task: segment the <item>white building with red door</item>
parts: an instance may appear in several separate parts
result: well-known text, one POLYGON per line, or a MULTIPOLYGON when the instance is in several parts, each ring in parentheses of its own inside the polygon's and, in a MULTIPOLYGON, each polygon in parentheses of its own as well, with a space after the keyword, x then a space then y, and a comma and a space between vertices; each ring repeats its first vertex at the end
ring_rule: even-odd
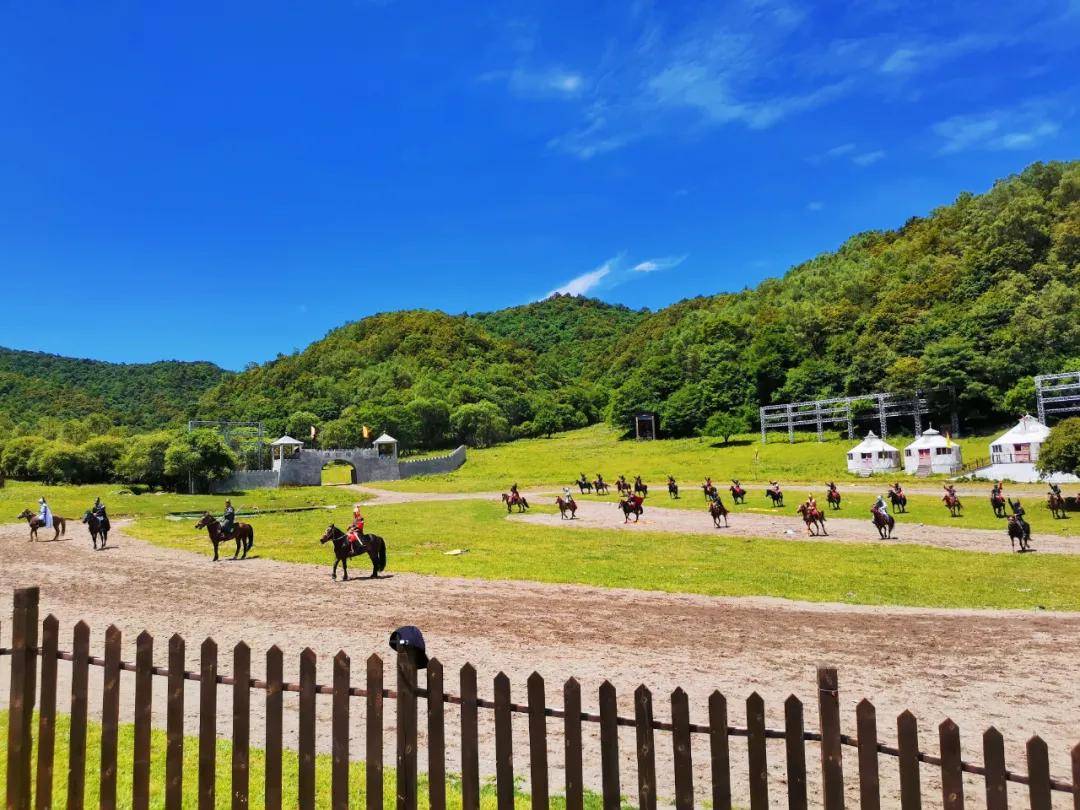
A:
POLYGON ((1057 473, 1044 477, 1036 469, 1035 464, 1040 454, 1041 446, 1050 433, 1050 429, 1030 415, 1024 415, 1016 426, 990 443, 990 464, 980 468, 972 473, 975 477, 992 480, 1005 479, 1016 482, 1031 483, 1042 481, 1051 481, 1057 483, 1070 483, 1080 481, 1076 476, 1057 473))
POLYGON ((847 452, 847 468, 849 472, 865 476, 897 470, 900 466, 899 460, 900 456, 899 450, 870 431, 864 440, 847 452))
POLYGON ((904 469, 908 475, 952 474, 960 471, 962 467, 962 458, 960 446, 933 428, 929 428, 904 449, 904 469))

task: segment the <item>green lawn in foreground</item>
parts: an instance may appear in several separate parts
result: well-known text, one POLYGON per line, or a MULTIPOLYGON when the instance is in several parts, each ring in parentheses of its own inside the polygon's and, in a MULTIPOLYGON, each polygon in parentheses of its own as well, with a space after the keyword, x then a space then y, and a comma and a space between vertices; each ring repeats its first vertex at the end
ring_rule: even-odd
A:
MULTIPOLYGON (((876 498, 876 494, 843 492, 840 511, 832 511, 825 501, 825 486, 812 487, 800 486, 784 487, 785 505, 782 509, 771 507, 764 493, 765 486, 760 485, 748 489, 745 505, 734 505, 726 489, 720 491, 725 505, 736 513, 746 511, 759 514, 782 514, 794 517, 796 508, 811 492, 826 513, 827 519, 838 518, 865 520, 870 529, 870 509, 876 498)), ((952 518, 938 495, 908 494, 907 512, 893 515, 899 525, 920 523, 958 528, 999 530, 1003 539, 1007 544, 1006 521, 994 516, 987 497, 962 497, 964 510, 961 516, 952 518)), ((1080 513, 1067 513, 1066 519, 1054 519, 1044 499, 1026 495, 1021 498, 1036 542, 1040 536, 1080 535, 1080 513)), ((666 508, 705 512, 705 501, 700 487, 681 490, 679 499, 670 499, 665 488, 651 489, 645 504, 666 508)), ((615 495, 603 496, 578 495, 574 497, 580 501, 616 501, 615 495)), ((888 485, 882 484, 883 495, 888 485)))
MULTIPOLYGON (((433 575, 520 580, 730 596, 762 595, 814 601, 923 606, 1080 610, 1080 556, 971 553, 913 546, 835 544, 725 537, 720 529, 714 536, 563 528, 513 522, 499 503, 485 500, 370 506, 366 511, 369 530, 387 538, 390 573, 406 571, 433 575), (464 547, 468 553, 448 557, 444 552, 464 547)), ((328 576, 333 553, 317 542, 327 523, 323 513, 272 514, 255 520, 257 554, 266 558, 323 565, 317 576, 328 576)), ((158 518, 138 520, 131 533, 162 545, 210 555, 207 541, 187 525, 158 518)), ((351 570, 366 576, 371 567, 361 558, 351 570)), ((552 506, 539 505, 533 511, 554 511, 552 506)))
MULTIPOLYGON (((602 424, 545 438, 520 440, 486 449, 468 449, 466 464, 454 473, 413 478, 384 485, 397 490, 453 492, 504 490, 514 481, 525 487, 570 484, 583 472, 592 480, 599 471, 611 483, 619 474, 644 476, 649 483, 663 483, 669 473, 685 484, 697 484, 710 474, 719 483, 735 477, 748 482, 776 479, 786 482, 813 482, 820 486, 827 480, 852 481, 858 478, 846 472, 846 453, 855 443, 845 438, 818 443, 815 436, 800 435, 797 443, 789 444, 784 436, 776 436, 762 446, 759 434, 734 437, 730 446, 721 446, 720 439, 698 438, 638 442, 620 439, 617 432, 602 424)), ((965 458, 972 460, 987 453, 988 437, 961 439, 965 458)), ((890 442, 901 448, 912 440, 908 437, 890 437, 890 442)))
MULTIPOLYGON (((67 790, 69 719, 67 715, 57 715, 52 807, 67 807, 67 790)), ((120 727, 117 776, 117 798, 119 807, 132 807, 133 725, 125 724, 120 727)), ((166 738, 164 732, 154 728, 151 741, 150 807, 164 807, 166 738)), ((100 786, 100 725, 92 722, 88 726, 85 804, 89 808, 98 805, 100 786)), ((231 808, 231 743, 225 739, 217 742, 215 807, 231 808)), ((197 783, 199 760, 197 738, 189 737, 185 739, 184 758, 183 807, 198 807, 197 783)), ((249 782, 249 807, 265 806, 264 783, 265 765, 264 752, 253 747, 250 751, 249 782)), ((282 804, 287 807, 297 805, 298 777, 297 754, 285 750, 282 765, 282 804)), ((332 763, 329 754, 316 757, 316 802, 318 807, 330 808, 332 763)), ((366 794, 365 763, 356 760, 350 764, 350 806, 364 807, 366 794)), ((8 713, 0 710, 0 784, 6 784, 8 713)), ((385 768, 383 783, 383 807, 392 808, 396 802, 396 772, 391 768, 385 768)), ((494 781, 490 779, 483 782, 481 790, 481 807, 486 810, 497 807, 494 781)), ((447 805, 452 808, 461 807, 460 779, 450 775, 447 786, 447 805)), ((418 807, 429 807, 426 775, 419 776, 418 807)), ((599 795, 587 792, 584 805, 591 810, 602 807, 599 795)), ((515 806, 528 806, 529 796, 518 793, 515 806)), ((384 751, 384 763, 393 763, 395 754, 392 748, 384 751)), ((552 807, 565 807, 565 799, 552 796, 552 807)), ((155 687, 163 688, 161 679, 156 679, 155 687)), ((34 726, 36 747, 37 717, 34 726)), ((36 773, 36 761, 32 766, 32 773, 36 773)), ((387 743, 393 745, 392 736, 387 743)))

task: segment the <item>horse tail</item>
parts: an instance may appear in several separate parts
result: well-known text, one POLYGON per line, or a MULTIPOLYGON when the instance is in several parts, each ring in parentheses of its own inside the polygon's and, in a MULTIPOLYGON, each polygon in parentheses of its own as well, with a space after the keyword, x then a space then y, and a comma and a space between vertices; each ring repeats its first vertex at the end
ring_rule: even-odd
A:
POLYGON ((387 560, 387 553, 385 540, 380 536, 378 539, 378 544, 376 566, 380 572, 386 568, 387 560))
POLYGON ((61 517, 62 518, 54 518, 59 523, 60 535, 62 536, 66 536, 66 519, 61 517))

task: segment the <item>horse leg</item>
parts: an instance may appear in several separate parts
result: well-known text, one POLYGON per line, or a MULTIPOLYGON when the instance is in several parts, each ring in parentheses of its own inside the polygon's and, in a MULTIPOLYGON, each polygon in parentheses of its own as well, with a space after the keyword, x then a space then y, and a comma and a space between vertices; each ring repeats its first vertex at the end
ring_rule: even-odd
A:
POLYGON ((335 561, 332 570, 332 578, 335 582, 337 579, 337 569, 340 562, 340 558, 335 554, 335 561))
POLYGON ((214 553, 213 560, 214 562, 219 561, 219 541, 212 539, 213 549, 214 547, 214 553))

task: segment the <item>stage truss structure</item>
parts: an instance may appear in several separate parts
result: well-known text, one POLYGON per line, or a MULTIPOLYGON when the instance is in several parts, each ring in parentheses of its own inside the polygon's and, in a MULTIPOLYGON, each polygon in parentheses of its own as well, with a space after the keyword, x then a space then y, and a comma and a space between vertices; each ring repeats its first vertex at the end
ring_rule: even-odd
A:
MULTIPOLYGON (((928 392, 918 391, 914 396, 880 392, 856 396, 815 400, 785 404, 762 406, 759 410, 762 443, 766 444, 768 431, 787 430, 789 442, 793 442, 796 428, 814 427, 819 441, 823 441, 825 426, 846 425, 848 439, 855 439, 855 420, 867 414, 866 405, 877 418, 881 439, 887 438, 889 418, 912 417, 916 437, 922 435, 922 417, 930 415, 931 400, 928 394, 946 394, 950 403, 954 401, 952 388, 941 388, 928 392)), ((954 408, 950 408, 951 431, 954 436, 959 432, 958 418, 954 408)))
POLYGON ((217 431, 225 443, 236 455, 240 463, 240 469, 257 470, 269 469, 269 453, 264 426, 261 421, 205 420, 189 420, 187 430, 210 429, 217 431))
POLYGON ((1045 425, 1049 416, 1062 416, 1070 414, 1080 414, 1080 371, 1048 375, 1039 375, 1034 378, 1036 389, 1038 420, 1045 425))

